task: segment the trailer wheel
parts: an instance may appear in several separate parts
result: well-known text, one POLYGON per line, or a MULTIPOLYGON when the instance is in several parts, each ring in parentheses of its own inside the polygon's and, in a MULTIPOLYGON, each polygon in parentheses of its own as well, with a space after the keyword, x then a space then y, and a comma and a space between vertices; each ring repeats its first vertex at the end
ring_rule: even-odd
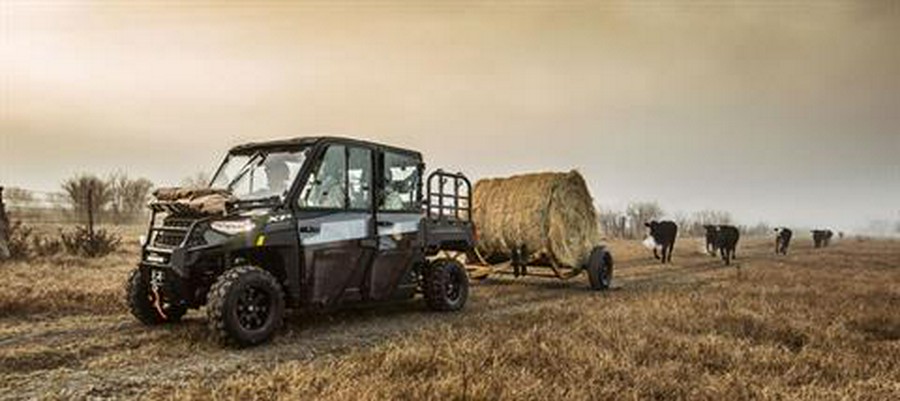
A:
POLYGON ((591 289, 596 291, 609 289, 613 275, 613 260, 611 254, 602 247, 595 247, 591 253, 587 267, 591 289))
POLYGON ((467 273, 461 263, 453 259, 440 259, 430 264, 424 275, 423 292, 427 304, 432 310, 441 311, 456 311, 462 309, 467 300, 469 286, 467 273))
POLYGON ((250 266, 240 266, 231 269, 222 274, 212 286, 209 291, 207 309, 209 327, 218 342, 224 345, 253 346, 269 340, 282 323, 285 306, 283 290, 274 276, 261 268, 250 266))
POLYGON ((159 295, 153 295, 148 279, 142 273, 140 268, 136 268, 132 272, 126 284, 126 298, 129 309, 132 315, 145 325, 155 325, 180 321, 187 310, 186 306, 167 303, 162 303, 157 307, 154 297, 159 295))

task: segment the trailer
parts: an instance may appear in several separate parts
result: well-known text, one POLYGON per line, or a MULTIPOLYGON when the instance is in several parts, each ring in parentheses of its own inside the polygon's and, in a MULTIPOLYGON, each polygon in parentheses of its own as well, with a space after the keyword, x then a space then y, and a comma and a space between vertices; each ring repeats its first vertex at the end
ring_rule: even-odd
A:
POLYGON ((587 272, 592 291, 610 289, 614 263, 611 253, 603 245, 597 244, 591 250, 586 262, 578 266, 561 265, 545 255, 531 252, 523 245, 513 247, 509 253, 501 254, 483 255, 478 248, 478 228, 472 220, 473 187, 471 183, 464 175, 447 173, 439 169, 427 179, 426 214, 429 227, 441 227, 451 232, 460 232, 473 233, 474 241, 458 242, 458 247, 444 242, 441 246, 443 256, 458 260, 466 265, 466 271, 471 279, 482 280, 494 275, 511 275, 515 277, 523 277, 527 276, 568 280, 587 272), (459 230, 460 225, 467 229, 459 230))

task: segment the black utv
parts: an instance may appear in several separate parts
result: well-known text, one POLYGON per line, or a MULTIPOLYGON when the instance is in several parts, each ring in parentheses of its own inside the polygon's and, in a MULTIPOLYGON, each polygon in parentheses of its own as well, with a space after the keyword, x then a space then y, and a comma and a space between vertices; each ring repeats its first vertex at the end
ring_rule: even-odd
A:
POLYGON ((149 203, 153 214, 142 246, 141 261, 127 282, 127 299, 132 315, 147 325, 178 321, 188 309, 205 306, 212 334, 223 343, 245 346, 266 342, 281 325, 285 308, 328 308, 352 302, 378 302, 410 298, 422 293, 429 308, 439 311, 456 311, 464 307, 468 294, 468 279, 464 267, 454 256, 470 251, 474 245, 470 201, 471 185, 467 177, 438 170, 423 179, 425 168, 419 152, 358 140, 330 137, 310 137, 240 145, 231 149, 206 189, 176 190, 149 203))

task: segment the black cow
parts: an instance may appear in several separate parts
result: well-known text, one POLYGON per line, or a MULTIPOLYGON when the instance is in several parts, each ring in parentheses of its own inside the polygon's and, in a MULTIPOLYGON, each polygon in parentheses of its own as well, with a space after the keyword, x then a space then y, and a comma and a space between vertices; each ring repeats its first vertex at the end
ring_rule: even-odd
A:
POLYGON ((728 225, 720 225, 717 227, 716 244, 726 265, 730 265, 730 261, 736 258, 736 246, 740 236, 739 231, 736 227, 728 225))
POLYGON ((830 230, 812 230, 814 245, 815 248, 828 247, 830 240, 833 236, 833 232, 830 230))
POLYGON ((677 224, 671 221, 651 221, 644 224, 650 229, 649 237, 653 239, 653 252, 655 258, 661 260, 663 264, 671 261, 672 253, 677 233, 677 224), (661 248, 661 259, 657 252, 657 248, 661 248))
POLYGON ((786 255, 792 236, 792 231, 787 228, 784 227, 780 228, 776 228, 775 253, 778 254, 786 255))
POLYGON ((717 240, 718 234, 718 227, 714 225, 704 225, 703 227, 706 231, 706 250, 709 255, 715 256, 718 250, 717 240))

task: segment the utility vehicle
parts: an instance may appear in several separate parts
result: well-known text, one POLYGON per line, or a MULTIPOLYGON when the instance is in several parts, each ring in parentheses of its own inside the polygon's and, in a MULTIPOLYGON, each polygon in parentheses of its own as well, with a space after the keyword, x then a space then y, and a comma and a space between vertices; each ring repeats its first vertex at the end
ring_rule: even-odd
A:
POLYGON ((157 200, 149 204, 152 212, 139 263, 127 282, 127 300, 133 316, 148 325, 179 321, 188 309, 206 306, 209 328, 219 341, 243 347, 268 341, 282 323, 285 308, 314 309, 359 302, 375 303, 423 295, 428 307, 437 311, 457 311, 465 306, 469 289, 465 267, 450 255, 471 251, 475 242, 471 218, 471 182, 462 174, 438 170, 424 178, 425 165, 419 152, 360 140, 332 137, 308 137, 240 145, 230 150, 213 178, 209 188, 230 194, 222 213, 201 213, 182 202, 157 200))

